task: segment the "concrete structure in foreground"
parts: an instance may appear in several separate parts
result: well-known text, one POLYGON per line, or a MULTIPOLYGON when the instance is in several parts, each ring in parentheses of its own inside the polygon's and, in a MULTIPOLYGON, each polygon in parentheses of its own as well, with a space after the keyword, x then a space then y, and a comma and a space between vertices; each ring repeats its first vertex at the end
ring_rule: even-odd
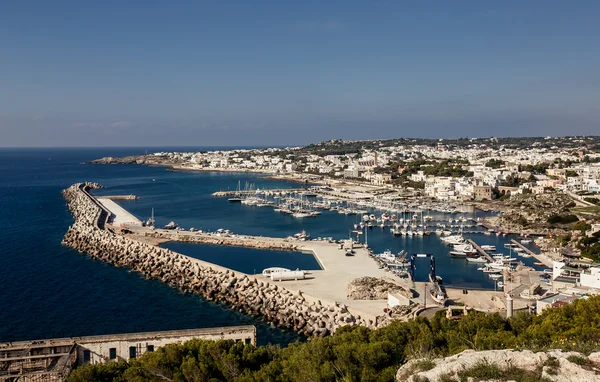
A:
POLYGON ((233 326, 227 327, 122 334, 78 337, 4 343, 0 343, 0 381, 61 381, 65 380, 71 369, 79 365, 121 361, 128 361, 165 345, 175 343, 182 343, 193 339, 241 341, 250 344, 256 344, 256 328, 252 326, 233 326))

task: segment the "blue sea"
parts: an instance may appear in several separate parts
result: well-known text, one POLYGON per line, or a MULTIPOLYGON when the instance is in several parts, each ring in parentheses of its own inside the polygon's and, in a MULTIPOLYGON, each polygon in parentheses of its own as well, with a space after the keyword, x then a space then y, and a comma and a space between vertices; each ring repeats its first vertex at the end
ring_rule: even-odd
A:
MULTIPOLYGON (((314 219, 298 219, 277 213, 270 207, 264 208, 228 203, 227 199, 211 197, 211 192, 236 188, 238 181, 253 183, 258 188, 298 187, 296 183, 268 180, 256 174, 169 171, 165 168, 133 165, 85 165, 81 163, 102 157, 144 154, 145 148, 99 148, 95 149, 0 149, 0 315, 0 342, 72 336, 252 324, 257 325, 259 344, 273 343, 284 344, 300 339, 295 334, 278 329, 197 296, 185 295, 157 281, 149 281, 134 273, 102 263, 61 245, 61 240, 72 221, 60 191, 76 182, 95 181, 106 187, 97 194, 135 194, 141 198, 136 201, 124 201, 119 203, 141 219, 147 219, 154 207, 157 225, 164 225, 173 219, 183 227, 210 230, 225 228, 237 233, 283 237, 305 230, 313 236, 346 238, 358 218, 329 211, 314 219)), ((410 253, 433 253, 436 257, 437 271, 447 285, 476 288, 493 288, 494 284, 485 274, 476 271, 477 266, 448 256, 448 248, 436 237, 395 238, 387 231, 376 227, 369 231, 369 243, 375 252, 406 250, 410 253)), ((250 273, 271 266, 285 266, 289 268, 318 269, 318 263, 308 254, 170 243, 169 247, 180 252, 250 273)), ((509 237, 469 235, 480 244, 495 244, 501 252, 509 237)), ((417 264, 416 279, 427 280, 428 264, 417 264)), ((160 148, 147 151, 201 150, 206 148, 160 148)), ((463 214, 470 217, 484 217, 482 212, 463 214)), ((439 213, 435 220, 444 220, 449 217, 439 213)), ((531 264, 533 259, 524 259, 525 264, 531 264)))

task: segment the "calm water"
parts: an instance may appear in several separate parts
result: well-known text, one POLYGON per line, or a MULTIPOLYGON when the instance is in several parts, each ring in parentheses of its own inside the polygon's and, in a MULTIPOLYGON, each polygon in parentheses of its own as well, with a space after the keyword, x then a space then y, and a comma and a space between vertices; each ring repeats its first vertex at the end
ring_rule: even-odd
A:
MULTIPOLYGON (((298 339, 294 334, 285 332, 195 296, 183 295, 157 281, 147 281, 137 274, 93 260, 61 245, 61 240, 72 220, 60 191, 73 183, 86 180, 99 182, 109 187, 110 192, 117 190, 131 190, 141 195, 161 185, 201 192, 218 188, 227 180, 218 176, 202 177, 167 171, 163 168, 136 166, 86 166, 79 163, 104 156, 118 156, 144 153, 142 149, 38 149, 20 150, 0 150, 0 225, 3 231, 0 237, 0 341, 8 341, 71 336, 247 324, 258 325, 258 342, 286 343, 298 339), (187 178, 195 180, 186 183, 187 178)), ((183 210, 178 213, 193 213, 195 205, 186 203, 180 195, 170 201, 183 210)), ((200 216, 212 216, 209 209, 199 211, 200 216)), ((213 211, 213 218, 217 218, 220 213, 213 211)))
MULTIPOLYGON (((313 236, 345 238, 358 218, 329 211, 314 219, 298 219, 277 213, 270 207, 264 208, 228 203, 227 199, 210 197, 212 192, 222 189, 235 189, 238 181, 255 183, 258 188, 297 187, 294 183, 266 180, 251 174, 191 173, 167 171, 163 168, 129 165, 81 165, 80 162, 106 156, 124 156, 144 153, 142 149, 43 149, 15 150, 0 150, 0 223, 3 229, 0 239, 0 341, 127 332, 178 329, 243 324, 254 324, 258 326, 259 343, 285 343, 297 339, 296 335, 276 329, 221 306, 208 302, 196 296, 186 296, 156 281, 148 281, 136 274, 101 263, 62 246, 60 242, 72 220, 60 192, 73 183, 83 181, 97 181, 105 186, 98 194, 137 194, 140 200, 123 202, 123 206, 140 218, 147 219, 154 207, 157 225, 163 225, 172 220, 187 228, 194 227, 209 230, 225 228, 237 233, 284 237, 305 229, 313 236)), ((486 275, 476 270, 477 266, 448 256, 448 248, 436 237, 392 237, 388 231, 376 227, 369 231, 369 244, 377 253, 389 248, 396 252, 404 249, 411 253, 433 253, 436 257, 437 271, 448 285, 483 288, 493 288, 494 284, 486 275)), ((277 265, 289 268, 317 269, 318 265, 311 255, 260 251, 236 248, 170 243, 169 247, 183 253, 249 273, 277 265)), ((500 252, 508 252, 502 247, 510 238, 474 234, 468 236, 480 244, 495 244, 500 252)), ((428 263, 417 264, 416 279, 427 280, 428 263)), ((438 215, 435 220, 447 220, 448 216, 438 215)), ((532 264, 534 259, 524 259, 526 264, 532 264)))
POLYGON ((263 269, 271 267, 281 267, 291 269, 314 270, 320 270, 322 269, 312 253, 270 250, 262 250, 250 248, 240 248, 224 246, 207 245, 177 242, 171 242, 161 245, 161 246, 197 259, 220 265, 237 271, 249 274, 254 274, 261 273, 263 269))

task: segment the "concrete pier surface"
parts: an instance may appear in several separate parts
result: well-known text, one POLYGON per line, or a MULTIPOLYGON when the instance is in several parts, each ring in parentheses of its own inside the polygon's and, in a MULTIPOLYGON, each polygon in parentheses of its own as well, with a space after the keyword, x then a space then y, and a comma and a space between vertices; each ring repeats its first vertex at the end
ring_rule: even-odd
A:
POLYGON ((532 256, 547 267, 552 268, 553 264, 551 259, 547 256, 542 253, 539 254, 532 251, 516 240, 512 238, 511 242, 516 245, 520 248, 527 253, 532 256))
POLYGON ((114 201, 112 197, 108 196, 109 197, 97 197, 96 200, 110 212, 111 212, 111 216, 109 218, 109 223, 113 223, 111 224, 118 227, 122 225, 125 226, 142 226, 142 221, 137 218, 119 205, 114 201))
POLYGON ((293 291, 299 291, 323 300, 344 303, 353 311, 366 317, 372 318, 383 313, 383 309, 387 307, 387 300, 348 300, 346 286, 352 281, 358 278, 367 276, 383 278, 387 281, 400 285, 398 278, 379 268, 376 262, 368 256, 368 251, 364 248, 355 248, 355 256, 345 256, 345 251, 340 249, 336 244, 314 241, 302 243, 300 250, 313 253, 324 270, 310 272, 306 280, 286 281, 282 286, 293 291))

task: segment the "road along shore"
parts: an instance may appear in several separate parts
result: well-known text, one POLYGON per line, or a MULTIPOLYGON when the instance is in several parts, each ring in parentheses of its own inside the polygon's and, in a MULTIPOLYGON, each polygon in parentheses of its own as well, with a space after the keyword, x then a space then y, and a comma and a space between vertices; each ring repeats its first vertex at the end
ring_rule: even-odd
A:
POLYGON ((196 259, 125 236, 117 235, 107 223, 111 213, 87 191, 102 187, 94 183, 78 183, 62 191, 75 222, 68 230, 63 240, 63 244, 96 259, 101 260, 119 267, 126 267, 142 274, 148 279, 157 279, 186 293, 196 293, 209 300, 226 304, 232 308, 249 315, 261 318, 267 322, 307 336, 325 336, 346 325, 360 325, 370 327, 385 326, 389 321, 387 314, 370 319, 353 312, 347 305, 333 301, 322 300, 305 294, 299 290, 292 291, 280 285, 196 259))

